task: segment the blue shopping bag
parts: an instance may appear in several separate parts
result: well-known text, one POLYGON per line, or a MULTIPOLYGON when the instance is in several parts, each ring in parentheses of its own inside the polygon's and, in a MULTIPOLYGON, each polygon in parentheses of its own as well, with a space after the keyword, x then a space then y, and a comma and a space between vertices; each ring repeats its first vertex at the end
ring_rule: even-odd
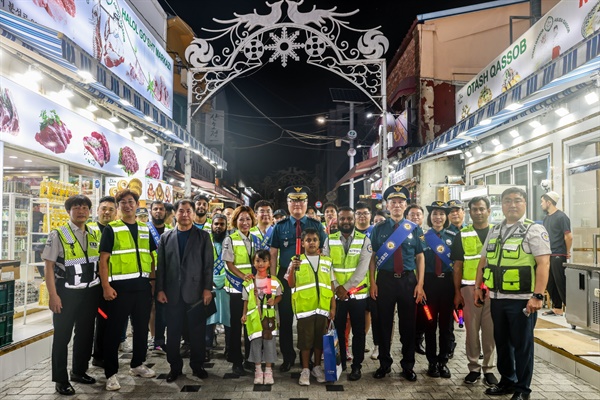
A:
POLYGON ((324 372, 326 381, 331 382, 336 382, 342 373, 341 358, 337 332, 332 321, 331 320, 327 332, 323 337, 324 372))

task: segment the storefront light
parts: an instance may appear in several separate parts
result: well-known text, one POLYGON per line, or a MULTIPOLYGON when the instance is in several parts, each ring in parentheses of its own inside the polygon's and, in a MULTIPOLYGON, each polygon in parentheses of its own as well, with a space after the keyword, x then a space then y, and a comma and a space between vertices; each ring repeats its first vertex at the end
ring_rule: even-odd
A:
POLYGON ((145 115, 144 118, 146 121, 152 122, 154 121, 153 118, 147 115, 145 115))
POLYGON ((592 91, 587 94, 584 97, 588 105, 590 105, 594 104, 599 101, 599 97, 596 91, 592 91))
POLYGON ((66 85, 63 85, 61 90, 58 93, 58 95, 64 98, 68 98, 66 99, 73 97, 74 95, 73 91, 66 87, 66 85))
POLYGON ((529 122, 529 125, 533 128, 535 129, 540 127, 543 125, 537 120, 533 120, 529 122))
POLYGON ((510 131, 509 130, 509 135, 510 133, 511 137, 516 138, 520 136, 519 131, 515 129, 514 129, 510 131))
POLYGON ((488 118, 481 120, 479 124, 479 125, 484 126, 491 124, 492 120, 488 118))
POLYGON ((91 112, 95 112, 98 111, 98 107, 90 100, 88 106, 87 105, 86 109, 91 112))
POLYGON ((477 145, 475 149, 478 154, 481 154, 483 150, 481 146, 479 145, 477 145))
POLYGON ((168 129, 164 131, 165 134, 170 135, 174 135, 174 134, 170 129, 169 131, 168 129))
POLYGON ((83 79, 84 83, 91 83, 95 82, 95 79, 91 72, 90 72, 86 70, 79 70, 78 69, 77 74, 83 79))
POLYGON ((467 150, 466 152, 465 150, 465 155, 467 158, 471 158, 473 157, 473 153, 472 155, 471 151, 467 150))
POLYGON ((219 170, 223 169, 223 167, 220 163, 217 167, 218 170, 219 168, 219 170))
POLYGON ((119 118, 113 113, 111 113, 111 115, 108 119, 110 122, 115 123, 119 122, 119 118))
POLYGON ((441 143, 439 146, 439 148, 444 148, 448 146, 448 143, 441 143))
POLYGON ((175 181, 174 178, 170 178, 169 181, 169 183, 173 183, 175 181))
POLYGON ((512 103, 507 106, 506 107, 507 110, 514 111, 519 109, 523 107, 523 104, 517 103, 512 103))
POLYGON ((185 142, 183 143, 184 147, 188 147, 191 145, 187 142, 185 142))
POLYGON ((23 161, 27 163, 31 163, 34 162, 30 159, 24 159, 23 161))
POLYGON ((127 127, 123 129, 125 131, 129 133, 133 132, 134 130, 133 126, 132 128, 130 124, 127 124, 127 127))
POLYGON ((23 75, 23 79, 27 80, 28 81, 39 82, 43 77, 41 73, 30 65, 28 68, 27 73, 26 71, 23 75))
POLYGON ((555 110, 555 113, 560 117, 564 117, 568 115, 569 114, 569 110, 565 107, 567 106, 562 106, 555 110))
POLYGON ((491 141, 494 146, 496 146, 500 145, 500 141, 498 137, 493 137, 491 141))
POLYGON ((131 103, 127 100, 122 98, 118 100, 120 101, 119 102, 124 106, 131 106, 131 103))

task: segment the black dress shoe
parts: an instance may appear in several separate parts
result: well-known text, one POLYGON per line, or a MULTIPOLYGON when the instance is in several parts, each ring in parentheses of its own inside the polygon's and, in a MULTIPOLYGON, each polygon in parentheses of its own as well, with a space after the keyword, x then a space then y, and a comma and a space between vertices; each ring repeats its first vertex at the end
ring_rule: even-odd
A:
POLYGON ((375 372, 373 376, 376 379, 381 379, 385 377, 386 375, 391 373, 391 367, 387 366, 389 367, 379 367, 375 372))
POLYGON ((453 358, 455 349, 457 345, 456 342, 452 342, 451 347, 451 349, 448 354, 448 358, 451 359, 453 358))
POLYGON ((440 377, 440 373, 438 369, 437 364, 433 363, 430 363, 428 368, 427 375, 431 377, 436 378, 440 377))
POLYGON ((451 374, 449 369, 445 363, 439 363, 438 365, 438 369, 440 377, 445 378, 451 378, 451 374))
POLYGON ((510 394, 514 393, 514 386, 501 383, 498 385, 496 385, 485 390, 485 394, 493 396, 496 396, 510 394))
POLYGON ((233 364, 232 369, 233 374, 240 376, 246 376, 246 372, 244 369, 242 364, 240 363, 238 364, 233 364))
POLYGON ((415 352, 419 354, 425 355, 426 353, 426 351, 424 345, 424 341, 425 339, 424 334, 419 334, 421 335, 417 335, 415 346, 415 352))
POLYGON ((280 372, 286 372, 290 371, 290 370, 294 364, 294 361, 284 361, 279 368, 280 372))
POLYGON ((56 383, 55 387, 56 391, 57 392, 62 395, 69 396, 75 395, 75 391, 72 385, 68 382, 63 382, 61 383, 56 383))
POLYGON ((170 383, 175 381, 182 373, 181 371, 175 371, 171 370, 167 375, 166 380, 167 383, 170 383))
POLYGON ((352 367, 352 370, 348 377, 348 380, 353 381, 358 381, 361 377, 362 376, 361 369, 360 367, 352 367))
POLYGON ((96 379, 90 376, 85 373, 80 375, 81 374, 76 374, 72 372, 71 372, 70 376, 70 380, 76 382, 83 384, 92 384, 96 383, 96 379))
POLYGON ((417 376, 415 372, 411 369, 403 369, 403 370, 401 373, 402 376, 409 381, 413 382, 417 380, 417 376))
POLYGON ((201 379, 205 379, 208 378, 208 374, 206 370, 202 367, 201 367, 193 371, 193 375, 201 379))
POLYGON ((104 368, 104 361, 101 359, 97 358, 93 358, 92 361, 92 365, 100 368, 104 368))
POLYGON ((511 400, 529 400, 530 398, 530 396, 531 395, 520 392, 515 392, 511 398, 511 400))

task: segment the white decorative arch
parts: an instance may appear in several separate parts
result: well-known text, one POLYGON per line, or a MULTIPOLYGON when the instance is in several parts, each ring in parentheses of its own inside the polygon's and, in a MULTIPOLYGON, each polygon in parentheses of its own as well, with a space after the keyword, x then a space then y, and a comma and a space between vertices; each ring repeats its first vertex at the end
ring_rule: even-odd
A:
POLYGON ((186 59, 191 67, 188 76, 188 97, 190 105, 189 119, 193 116, 203 104, 231 80, 257 69, 267 63, 281 61, 283 68, 292 60, 297 61, 304 59, 306 63, 323 68, 351 82, 374 102, 384 112, 386 108, 386 63, 382 57, 389 47, 388 39, 376 28, 366 30, 351 28, 345 18, 358 13, 358 9, 347 13, 337 12, 335 7, 328 10, 314 8, 305 12, 298 10, 303 1, 281 0, 267 4, 271 11, 267 14, 258 14, 255 8, 254 13, 244 14, 234 13, 235 18, 227 20, 212 19, 225 27, 218 29, 202 29, 213 34, 211 38, 195 38, 185 51, 186 59), (220 55, 215 53, 215 42, 225 42, 220 55), (342 34, 358 37, 352 46, 349 39, 342 38, 342 34), (284 3, 288 6, 284 13, 284 3))

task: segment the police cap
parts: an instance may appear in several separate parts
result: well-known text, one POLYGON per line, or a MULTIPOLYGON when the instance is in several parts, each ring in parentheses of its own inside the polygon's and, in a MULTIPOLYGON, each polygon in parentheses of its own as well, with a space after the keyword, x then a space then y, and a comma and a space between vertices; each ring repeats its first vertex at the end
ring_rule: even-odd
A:
POLYGON ((392 185, 386 189, 383 195, 384 200, 388 200, 392 198, 398 198, 406 200, 408 202, 410 199, 410 195, 408 189, 403 186, 399 185, 392 185))
POLYGON ((430 213, 435 209, 439 209, 443 210, 446 214, 448 214, 450 210, 443 201, 435 201, 430 205, 426 206, 428 212, 430 213))
POLYGON ((444 205, 448 208, 451 209, 455 208, 464 209, 464 206, 462 201, 457 199, 452 199, 454 200, 450 200, 444 205))
POLYGON ((136 213, 136 215, 147 215, 149 214, 147 208, 137 208, 136 213))
POLYGON ((278 216, 287 217, 287 214, 285 210, 281 209, 276 209, 278 210, 274 211, 273 216, 274 217, 278 216))
POLYGON ((286 188, 285 191, 286 194, 288 199, 295 200, 307 200, 310 189, 306 186, 299 185, 295 185, 286 188))

